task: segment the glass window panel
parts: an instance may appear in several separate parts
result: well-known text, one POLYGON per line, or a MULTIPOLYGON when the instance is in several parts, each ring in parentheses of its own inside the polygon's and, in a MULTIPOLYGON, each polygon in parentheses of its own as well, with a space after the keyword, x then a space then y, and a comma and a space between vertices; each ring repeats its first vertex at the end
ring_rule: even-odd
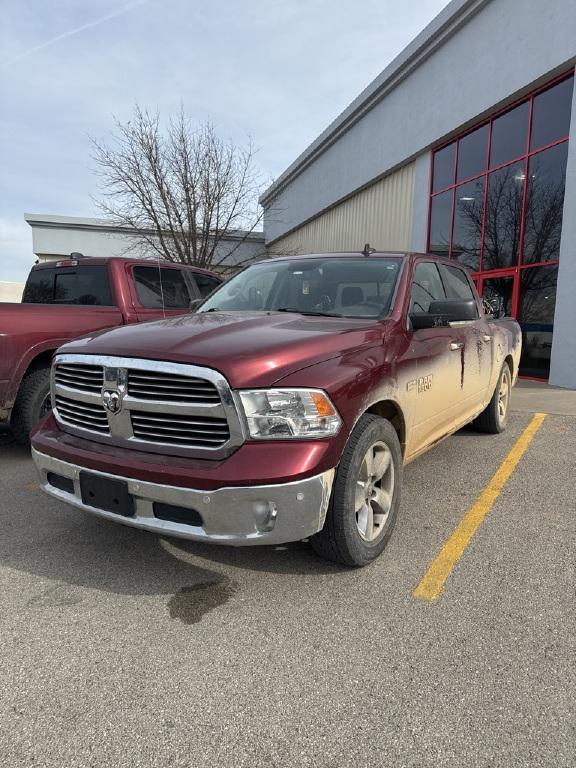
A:
POLYGON ((531 148, 535 149, 567 136, 569 134, 574 78, 571 77, 534 98, 533 106, 531 148))
POLYGON ((494 277, 483 281, 482 297, 488 301, 503 314, 508 317, 512 315, 512 302, 514 277, 494 277))
POLYGON ((475 299, 474 295, 466 274, 462 269, 442 264, 440 268, 447 295, 447 298, 456 299, 475 299))
POLYGON ((113 302, 110 287, 108 269, 104 264, 100 266, 79 266, 73 271, 64 271, 56 270, 55 278, 54 303, 67 304, 96 305, 112 306, 113 302))
POLYGON ((433 253, 444 256, 448 256, 449 250, 451 223, 452 225, 452 209, 453 191, 448 191, 432 197, 430 220, 430 227, 429 250, 433 253))
POLYGON ((484 177, 457 187, 455 191, 455 206, 454 225, 451 256, 474 270, 478 270, 480 266, 480 249, 482 229, 484 194, 484 177))
POLYGON ((518 256, 524 184, 526 180, 525 163, 522 161, 505 167, 489 175, 485 220, 484 247, 482 269, 489 270, 516 265, 518 256))
POLYGON ((491 167, 497 166, 526 154, 526 146, 528 129, 529 109, 529 104, 526 102, 493 121, 491 141, 491 156, 490 163, 491 167))
POLYGON ((557 265, 545 267, 532 267, 521 270, 520 285, 519 320, 522 330, 523 344, 520 371, 521 375, 547 378, 549 373, 556 295, 558 269, 557 265))
POLYGON ((52 303, 54 296, 54 287, 55 269, 50 269, 42 268, 40 269, 34 269, 31 271, 26 284, 22 299, 22 303, 52 303))
POLYGON ((454 142, 434 154, 433 183, 433 192, 438 191, 454 184, 455 166, 455 160, 456 142, 454 142))
POLYGON ((487 159, 487 149, 489 126, 485 125, 459 140, 458 155, 458 164, 457 181, 472 177, 479 174, 485 170, 487 159))
POLYGON ((525 218, 524 262, 533 263, 558 259, 561 234, 568 146, 566 142, 534 155, 529 159, 528 183, 525 218))
POLYGON ((446 294, 436 264, 429 262, 425 262, 417 265, 414 276, 412 288, 409 313, 427 313, 431 302, 437 300, 442 300, 446 298, 446 294))
POLYGON ((181 270, 170 268, 163 268, 143 266, 136 266, 133 270, 138 298, 142 306, 146 308, 156 308, 185 309, 190 306, 190 301, 195 297, 191 296, 185 279, 181 270))
POLYGON ((193 277, 199 290, 201 298, 203 298, 207 296, 220 285, 222 281, 214 277, 200 273, 194 273, 193 277))

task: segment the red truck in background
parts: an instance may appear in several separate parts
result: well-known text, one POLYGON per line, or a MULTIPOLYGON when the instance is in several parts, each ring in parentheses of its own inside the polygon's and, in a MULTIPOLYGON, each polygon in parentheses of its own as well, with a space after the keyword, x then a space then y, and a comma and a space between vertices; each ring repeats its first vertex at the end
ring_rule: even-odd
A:
POLYGON ((117 329, 70 342, 56 352, 52 370, 52 411, 32 435, 32 452, 44 491, 62 501, 106 519, 160 533, 223 544, 277 544, 309 538, 317 553, 348 566, 365 566, 382 552, 391 534, 399 507, 403 465, 468 423, 493 434, 506 428, 511 388, 517 377, 522 335, 517 321, 486 313, 467 271, 456 262, 424 254, 372 253, 368 247, 365 252, 277 258, 253 265, 220 287, 193 314, 144 326, 117 329))
POLYGON ((122 325, 127 325, 185 313, 196 302, 211 293, 222 281, 221 277, 209 271, 185 265, 128 258, 84 258, 43 263, 32 268, 25 287, 21 304, 0 303, 0 425, 9 426, 18 442, 26 444, 33 426, 50 410, 49 375, 52 355, 60 345, 84 334, 122 325))

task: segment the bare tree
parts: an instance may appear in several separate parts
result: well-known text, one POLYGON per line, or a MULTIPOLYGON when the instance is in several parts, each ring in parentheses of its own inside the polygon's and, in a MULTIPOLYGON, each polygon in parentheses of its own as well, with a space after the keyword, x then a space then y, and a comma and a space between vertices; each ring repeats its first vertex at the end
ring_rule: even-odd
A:
POLYGON ((257 200, 264 185, 254 163, 254 149, 251 142, 243 148, 220 138, 211 123, 204 123, 195 128, 182 110, 162 131, 160 117, 136 106, 132 119, 124 123, 117 121, 110 145, 92 138, 96 171, 101 178, 102 196, 95 202, 105 216, 117 226, 131 229, 132 248, 154 253, 170 261, 223 270, 239 266, 247 260, 234 255, 263 219, 257 200))

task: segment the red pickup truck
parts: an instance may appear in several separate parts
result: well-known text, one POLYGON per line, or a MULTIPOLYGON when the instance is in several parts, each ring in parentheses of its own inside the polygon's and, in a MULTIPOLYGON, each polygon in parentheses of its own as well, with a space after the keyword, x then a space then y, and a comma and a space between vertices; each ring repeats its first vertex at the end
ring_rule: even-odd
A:
POLYGON ((456 263, 429 255, 374 253, 363 252, 273 259, 247 268, 213 293, 193 315, 160 321, 152 325, 117 329, 68 343, 56 353, 52 371, 52 413, 40 424, 31 441, 42 488, 56 498, 104 518, 164 534, 234 545, 275 544, 309 538, 317 552, 352 567, 366 565, 382 552, 390 536, 399 508, 403 465, 471 421, 481 431, 496 433, 505 429, 512 386, 517 377, 522 337, 516 320, 487 316, 467 272, 456 263))
POLYGON ((49 374, 52 355, 57 348, 68 340, 93 331, 175 315, 189 311, 190 304, 207 295, 222 282, 222 278, 208 271, 184 265, 124 258, 81 258, 46 263, 33 267, 26 284, 21 304, 0 303, 0 426, 9 424, 18 442, 26 443, 32 428, 50 408, 49 391, 49 374))

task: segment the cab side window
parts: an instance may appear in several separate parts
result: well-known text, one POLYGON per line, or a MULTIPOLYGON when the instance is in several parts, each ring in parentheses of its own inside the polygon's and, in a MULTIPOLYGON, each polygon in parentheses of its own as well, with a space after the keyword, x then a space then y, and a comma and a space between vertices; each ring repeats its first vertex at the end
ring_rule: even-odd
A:
POLYGON ((448 266, 443 264, 440 267, 444 284, 445 285, 448 299, 460 299, 475 300, 475 298, 467 276, 465 272, 457 267, 448 266))
POLYGON ((428 313, 431 301, 446 300, 446 293, 436 264, 431 262, 422 262, 417 265, 414 275, 412 287, 409 311, 410 314, 419 313, 428 313))

